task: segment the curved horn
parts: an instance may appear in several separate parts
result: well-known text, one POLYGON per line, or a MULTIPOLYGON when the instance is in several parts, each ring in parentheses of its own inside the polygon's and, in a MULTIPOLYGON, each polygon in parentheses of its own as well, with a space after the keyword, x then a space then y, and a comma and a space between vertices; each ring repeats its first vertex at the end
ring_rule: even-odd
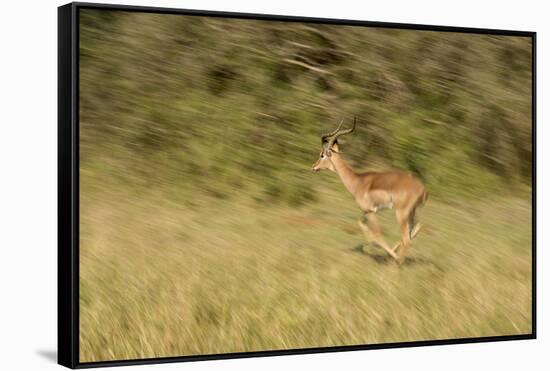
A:
POLYGON ((332 148, 332 146, 334 143, 340 136, 348 134, 354 131, 356 126, 356 117, 354 117, 354 121, 352 127, 348 129, 341 131, 337 132, 330 140, 327 147, 328 149, 332 148))
POLYGON ((336 130, 333 131, 329 133, 322 135, 322 143, 324 143, 326 139, 336 134, 337 134, 340 129, 342 125, 344 120, 342 119, 339 125, 336 130))

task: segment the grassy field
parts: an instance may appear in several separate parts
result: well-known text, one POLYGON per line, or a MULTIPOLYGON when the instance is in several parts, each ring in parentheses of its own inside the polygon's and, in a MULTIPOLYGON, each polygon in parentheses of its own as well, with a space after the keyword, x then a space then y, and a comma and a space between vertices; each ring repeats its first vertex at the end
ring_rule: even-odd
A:
MULTIPOLYGON (((359 214, 352 199, 342 188, 327 187, 315 203, 299 208, 284 206, 263 207, 249 198, 240 198, 236 189, 233 198, 223 200, 149 189, 129 194, 128 189, 112 187, 100 190, 90 187, 81 193, 80 361, 89 361, 378 343, 530 333, 531 328, 531 209, 529 200, 510 197, 451 203, 432 198, 418 215, 426 227, 413 242, 411 253, 403 266, 399 267, 375 246, 360 247, 363 240, 356 223, 359 214)), ((397 227, 390 210, 382 213, 388 242, 398 240, 397 227)), ((324 182, 332 175, 322 175, 324 182)))

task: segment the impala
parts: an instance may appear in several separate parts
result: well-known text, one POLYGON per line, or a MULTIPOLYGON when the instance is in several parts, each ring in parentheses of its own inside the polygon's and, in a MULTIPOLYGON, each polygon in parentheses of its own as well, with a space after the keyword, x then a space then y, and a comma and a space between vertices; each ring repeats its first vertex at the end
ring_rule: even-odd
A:
POLYGON ((343 119, 335 131, 322 136, 322 148, 319 159, 314 163, 312 170, 316 171, 327 169, 337 173, 345 187, 352 195, 363 214, 358 223, 368 242, 372 241, 379 245, 393 258, 400 264, 404 261, 412 240, 421 229, 421 224, 416 222, 415 213, 417 207, 423 205, 427 198, 428 194, 422 182, 410 174, 402 171, 368 172, 358 173, 351 167, 347 163, 341 156, 338 145, 338 138, 354 131, 356 124, 356 119, 354 119, 353 126, 345 130, 341 130, 343 119), (401 239, 391 248, 384 240, 380 225, 375 214, 381 209, 395 209, 395 214, 401 230, 401 239))

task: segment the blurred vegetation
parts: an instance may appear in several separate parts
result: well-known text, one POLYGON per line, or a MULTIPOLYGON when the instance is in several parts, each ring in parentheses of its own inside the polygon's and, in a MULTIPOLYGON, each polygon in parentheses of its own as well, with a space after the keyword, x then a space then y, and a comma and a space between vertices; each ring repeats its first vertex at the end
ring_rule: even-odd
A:
POLYGON ((425 182, 433 195, 460 197, 531 189, 531 43, 529 38, 279 22, 84 10, 80 18, 80 71, 81 165, 90 179, 112 177, 138 188, 162 187, 169 185, 223 199, 243 190, 259 202, 283 202, 296 206, 316 200, 318 184, 338 184, 336 177, 320 177, 307 172, 320 151, 319 134, 330 130, 343 118, 358 117, 358 131, 343 140, 343 151, 355 167, 362 169, 403 168, 415 173, 425 182))

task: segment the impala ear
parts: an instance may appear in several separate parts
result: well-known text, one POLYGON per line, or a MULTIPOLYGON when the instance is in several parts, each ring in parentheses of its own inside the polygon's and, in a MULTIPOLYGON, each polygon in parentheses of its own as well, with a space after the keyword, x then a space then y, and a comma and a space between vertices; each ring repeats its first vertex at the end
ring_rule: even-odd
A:
POLYGON ((337 153, 339 152, 338 149, 339 149, 338 140, 336 139, 333 144, 331 148, 329 149, 332 151, 337 153))

